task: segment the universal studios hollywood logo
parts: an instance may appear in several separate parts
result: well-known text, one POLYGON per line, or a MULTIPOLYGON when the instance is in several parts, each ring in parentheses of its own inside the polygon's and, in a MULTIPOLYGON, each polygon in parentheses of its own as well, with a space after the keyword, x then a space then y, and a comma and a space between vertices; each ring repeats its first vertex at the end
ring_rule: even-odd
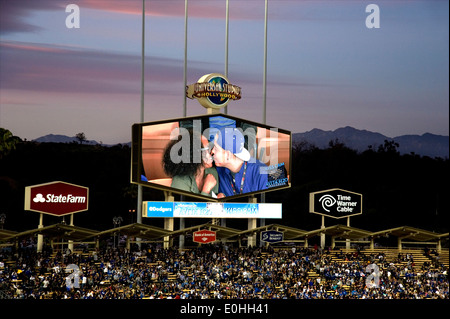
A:
POLYGON ((318 192, 310 193, 310 212, 336 218, 341 218, 359 214, 362 214, 362 195, 357 193, 335 188, 318 192))
POLYGON ((186 96, 191 99, 198 98, 199 103, 206 108, 219 109, 226 106, 230 100, 239 100, 241 97, 241 89, 240 87, 229 83, 228 79, 224 75, 216 73, 212 73, 202 76, 197 83, 186 86, 186 96))

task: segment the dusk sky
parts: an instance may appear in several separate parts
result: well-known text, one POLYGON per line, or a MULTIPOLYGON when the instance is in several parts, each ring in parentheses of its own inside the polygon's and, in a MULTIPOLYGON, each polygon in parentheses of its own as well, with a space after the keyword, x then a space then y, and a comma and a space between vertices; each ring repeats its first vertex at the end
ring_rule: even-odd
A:
MULTIPOLYGON (((332 130, 346 126, 378 132, 390 137, 408 134, 423 134, 427 132, 440 135, 449 135, 449 1, 334 1, 268 0, 267 125, 286 129, 296 133, 314 129, 332 130), (368 4, 378 4, 380 28, 370 28, 366 26, 368 4)), ((31 140, 47 134, 61 134, 71 136, 83 131, 87 138, 108 144, 130 142, 132 124, 140 122, 141 55, 141 28, 142 0, 0 0, 0 125, 23 139, 31 140), (66 26, 68 4, 77 4, 80 10, 80 28, 70 28, 66 26)), ((184 96, 183 72, 185 0, 146 0, 145 77, 145 122, 182 117, 184 96)), ((263 123, 263 93, 264 0, 229 0, 229 55, 228 76, 230 83, 242 87, 242 99, 228 103, 228 115, 263 123)), ((195 83, 205 73, 225 73, 225 0, 188 0, 187 84, 195 83)), ((202 115, 207 112, 197 101, 187 99, 187 115, 202 115)))

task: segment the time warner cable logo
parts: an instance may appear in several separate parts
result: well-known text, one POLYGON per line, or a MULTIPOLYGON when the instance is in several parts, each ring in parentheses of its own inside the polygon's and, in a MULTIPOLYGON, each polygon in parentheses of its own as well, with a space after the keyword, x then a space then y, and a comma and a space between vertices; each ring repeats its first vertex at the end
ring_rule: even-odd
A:
POLYGON ((354 209, 358 206, 358 202, 353 200, 351 196, 337 194, 337 199, 333 196, 329 194, 327 194, 322 196, 319 200, 320 204, 321 202, 322 207, 326 212, 330 212, 331 209, 334 209, 335 204, 336 206, 336 211, 339 212, 346 212, 353 213, 354 209))
POLYGON ((323 196, 319 199, 319 201, 322 205, 322 207, 325 211, 330 212, 329 208, 333 207, 336 204, 337 200, 331 195, 328 194, 323 196))

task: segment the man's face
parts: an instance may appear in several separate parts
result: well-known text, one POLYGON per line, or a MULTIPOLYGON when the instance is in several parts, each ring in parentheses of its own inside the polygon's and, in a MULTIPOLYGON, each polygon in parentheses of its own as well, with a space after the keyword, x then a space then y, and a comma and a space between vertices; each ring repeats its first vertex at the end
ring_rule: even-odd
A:
POLYGON ((225 166, 227 164, 229 155, 228 157, 227 152, 228 151, 226 151, 218 145, 216 141, 214 141, 214 146, 212 150, 212 154, 214 157, 214 161, 216 165, 216 166, 221 167, 225 166))

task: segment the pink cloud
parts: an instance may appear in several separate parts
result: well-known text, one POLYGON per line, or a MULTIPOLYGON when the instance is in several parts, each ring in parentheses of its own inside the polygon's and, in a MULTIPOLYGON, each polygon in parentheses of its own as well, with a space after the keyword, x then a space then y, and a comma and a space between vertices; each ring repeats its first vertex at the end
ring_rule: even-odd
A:
POLYGON ((1 89, 15 89, 31 91, 62 92, 109 92, 129 90, 126 85, 118 85, 126 81, 139 81, 139 61, 138 57, 110 54, 81 50, 72 50, 68 48, 54 47, 28 43, 24 44, 5 42, 0 44, 1 51, 0 66, 3 70, 0 74, 1 89))
MULTIPOLYGON (((8 42, 0 42, 0 90, 12 89, 19 90, 49 92, 107 93, 112 94, 128 93, 139 94, 140 90, 141 70, 140 66, 141 60, 139 55, 111 53, 92 50, 32 43, 8 42)), ((181 60, 148 56, 146 60, 146 67, 150 69, 146 74, 147 87, 151 87, 153 82, 158 84, 154 86, 162 86, 170 87, 178 82, 182 85, 183 64, 181 60)), ((189 67, 193 74, 205 74, 205 66, 194 62, 189 67)))
MULTIPOLYGON (((265 0, 229 0, 229 20, 260 20, 264 19, 265 5, 265 0)), ((141 15, 142 13, 142 0, 127 1, 119 0, 80 0, 77 4, 81 7, 88 7, 94 9, 119 13, 141 15)), ((189 18, 225 19, 226 11, 226 0, 188 0, 188 14, 189 18)), ((311 6, 311 1, 307 1, 299 0, 295 1, 289 0, 268 1, 268 11, 270 19, 294 19, 298 20, 300 15, 305 19, 305 11, 298 8, 307 8, 311 6)), ((146 16, 173 16, 184 17, 185 13, 185 0, 179 0, 161 1, 146 0, 145 3, 146 16)), ((340 5, 347 2, 339 1, 340 5)))
POLYGON ((33 12, 38 11, 60 10, 64 5, 59 1, 50 0, 30 1, 20 1, 0 0, 0 33, 21 32, 33 32, 41 29, 40 27, 30 24, 28 19, 33 12))
MULTIPOLYGON (((31 32, 40 30, 39 26, 33 25, 27 20, 32 13, 38 11, 46 11, 63 10, 70 2, 65 3, 53 0, 25 1, 16 1, 0 0, 1 7, 0 14, 1 25, 0 29, 0 33, 19 32, 31 32)), ((80 7, 80 10, 86 8, 123 14, 142 15, 142 0, 80 0, 72 2, 80 7)), ((188 12, 189 18, 225 19, 225 1, 188 0, 188 12)), ((264 15, 264 0, 254 1, 231 0, 229 3, 229 16, 230 20, 237 19, 262 19, 264 15)), ((159 16, 184 17, 185 13, 185 2, 182 0, 161 1, 147 0, 145 2, 147 16, 159 16)), ((273 10, 271 13, 271 18, 276 18, 278 10, 273 6, 273 10)))
POLYGON ((53 47, 42 45, 34 45, 29 43, 9 42, 1 42, 0 46, 4 48, 8 48, 22 50, 31 51, 42 52, 63 53, 68 51, 60 48, 58 48, 53 46, 53 47))

